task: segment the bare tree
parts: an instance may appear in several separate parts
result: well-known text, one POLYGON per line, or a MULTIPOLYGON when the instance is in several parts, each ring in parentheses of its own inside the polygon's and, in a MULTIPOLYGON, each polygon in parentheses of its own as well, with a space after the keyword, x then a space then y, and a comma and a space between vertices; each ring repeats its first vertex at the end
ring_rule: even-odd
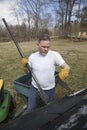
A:
MULTIPOLYGON (((19 15, 17 9, 15 5, 11 4, 11 2, 9 3, 10 5, 10 10, 14 13, 12 13, 14 17, 15 15, 16 21, 17 19, 17 23, 18 25, 16 26, 17 32, 17 34, 19 38, 21 37, 20 34, 20 22, 19 15)), ((17 4, 18 4, 18 3, 17 2, 17 4)))
MULTIPOLYGON (((23 26, 24 31, 23 32, 27 33, 26 34, 26 38, 29 40, 31 40, 31 37, 37 38, 40 32, 41 32, 40 30, 43 22, 47 27, 49 25, 45 24, 45 22, 46 24, 45 20, 47 21, 47 18, 46 17, 48 17, 47 14, 45 7, 46 5, 46 8, 49 8, 50 3, 49 2, 48 4, 49 0, 20 0, 18 4, 21 11, 17 10, 19 11, 16 11, 15 8, 13 8, 13 12, 18 22, 19 27, 18 25, 17 27, 21 28, 20 27, 20 20, 22 25, 21 27, 23 26), (25 25, 27 26, 24 26, 25 25)), ((52 20, 49 22, 46 23, 49 23, 53 22, 52 21, 52 20)), ((20 33, 22 36, 22 32, 20 33)), ((48 18, 49 20, 50 18, 50 17, 48 18)), ((49 12, 48 14, 50 14, 49 12)))
POLYGON ((60 22, 60 26, 62 29, 62 36, 63 34, 66 38, 70 32, 71 26, 70 28, 71 18, 73 13, 73 9, 77 2, 78 2, 80 6, 81 2, 81 0, 51 0, 49 1, 58 3, 58 8, 57 6, 56 13, 59 15, 57 16, 61 19, 58 19, 58 22, 60 22))
POLYGON ((27 3, 31 9, 32 13, 33 13, 33 17, 35 22, 35 26, 36 38, 38 36, 39 32, 39 25, 38 27, 40 16, 40 10, 41 4, 41 0, 27 0, 27 3))
MULTIPOLYGON (((30 38, 32 34, 32 29, 34 31, 33 35, 35 33, 34 37, 35 36, 36 38, 39 34, 39 30, 40 20, 40 15, 42 11, 41 8, 46 2, 46 0, 21 0, 20 6, 21 4, 20 8, 21 6, 22 11, 24 11, 27 17, 26 18, 26 19, 28 23, 28 34, 30 38), (33 27, 31 27, 31 21, 33 21, 33 27)), ((23 21, 24 23, 24 20, 23 21)))

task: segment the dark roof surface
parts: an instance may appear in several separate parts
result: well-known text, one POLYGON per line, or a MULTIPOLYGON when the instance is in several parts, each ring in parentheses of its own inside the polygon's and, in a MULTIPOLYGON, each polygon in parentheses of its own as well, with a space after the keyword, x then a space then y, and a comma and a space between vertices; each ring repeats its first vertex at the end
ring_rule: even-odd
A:
POLYGON ((39 127, 39 130, 68 130, 72 129, 77 130, 75 129, 82 130, 87 129, 87 89, 85 89, 85 90, 73 96, 67 96, 58 101, 54 102, 43 107, 33 112, 23 116, 23 117, 13 120, 7 124, 1 125, 0 126, 0 130, 38 130, 39 127))

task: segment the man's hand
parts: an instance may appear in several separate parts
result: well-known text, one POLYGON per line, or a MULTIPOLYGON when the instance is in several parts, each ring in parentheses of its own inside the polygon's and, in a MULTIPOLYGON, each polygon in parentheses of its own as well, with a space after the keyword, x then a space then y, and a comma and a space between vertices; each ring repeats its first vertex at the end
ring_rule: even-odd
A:
POLYGON ((67 69, 61 69, 61 72, 59 74, 59 78, 64 81, 69 75, 69 70, 67 69))
POLYGON ((27 66, 28 62, 27 58, 22 58, 21 63, 25 71, 27 71, 28 70, 26 64, 27 66))
POLYGON ((26 66, 28 62, 29 61, 25 58, 22 58, 21 63, 23 67, 27 67, 26 66))
POLYGON ((0 91, 2 88, 4 83, 2 79, 0 79, 0 91))

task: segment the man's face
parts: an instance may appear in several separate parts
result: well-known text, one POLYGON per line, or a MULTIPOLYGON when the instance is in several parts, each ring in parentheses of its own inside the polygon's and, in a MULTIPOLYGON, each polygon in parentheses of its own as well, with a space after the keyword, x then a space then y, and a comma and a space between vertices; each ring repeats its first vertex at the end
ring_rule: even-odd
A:
POLYGON ((41 42, 37 44, 38 46, 38 48, 40 52, 42 55, 46 55, 47 54, 50 47, 50 41, 48 39, 47 41, 41 40, 43 41, 39 41, 41 42))

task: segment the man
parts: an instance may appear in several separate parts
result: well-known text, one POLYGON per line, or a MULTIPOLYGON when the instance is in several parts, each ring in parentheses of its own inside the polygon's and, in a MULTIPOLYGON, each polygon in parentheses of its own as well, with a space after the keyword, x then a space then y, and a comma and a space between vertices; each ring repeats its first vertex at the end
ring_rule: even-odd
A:
MULTIPOLYGON (((59 74, 60 79, 64 81, 68 76, 69 74, 70 68, 68 64, 67 64, 59 53, 55 51, 50 50, 51 41, 49 35, 46 34, 46 35, 41 36, 38 41, 37 45, 38 49, 38 51, 34 53, 29 56, 28 63, 31 68, 32 71, 36 77, 40 85, 45 92, 49 98, 50 101, 53 101, 55 98, 55 67, 58 66, 62 69, 61 70, 59 74)), ((40 96, 39 96, 37 91, 38 91, 37 89, 38 87, 34 79, 32 77, 32 86, 30 87, 29 94, 28 104, 27 111, 29 112, 33 110, 37 107, 38 101, 40 100, 40 96)), ((22 64, 24 67, 27 63, 27 61, 24 57, 22 60, 22 64)))

